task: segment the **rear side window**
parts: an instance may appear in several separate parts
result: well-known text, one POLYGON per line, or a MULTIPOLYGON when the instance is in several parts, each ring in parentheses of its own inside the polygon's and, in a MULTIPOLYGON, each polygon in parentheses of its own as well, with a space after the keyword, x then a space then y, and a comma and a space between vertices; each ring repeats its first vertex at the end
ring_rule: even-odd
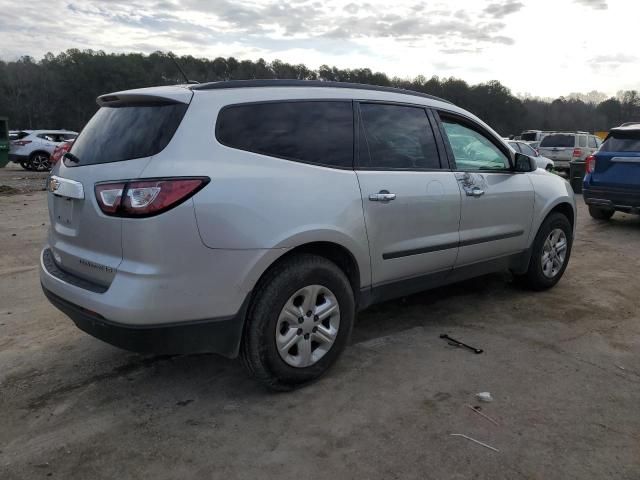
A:
POLYGON ((597 148, 597 144, 596 137, 592 136, 589 136, 589 148, 597 148))
POLYGON ((433 132, 424 108, 397 105, 371 104, 360 104, 362 126, 359 145, 359 166, 364 168, 383 169, 439 169, 440 165, 438 153, 433 132))
POLYGON ((101 107, 87 124, 74 142, 71 153, 78 159, 77 163, 65 161, 66 166, 89 165, 121 161, 151 156, 157 154, 165 148, 173 136, 186 112, 188 105, 181 104, 161 104, 109 107, 101 107))
POLYGON ((353 168, 353 107, 351 101, 290 101, 237 105, 226 107, 220 112, 216 126, 216 137, 219 142, 228 147, 285 159, 342 168, 353 168))
POLYGON ((537 133, 535 132, 526 132, 528 133, 524 133, 521 135, 521 139, 524 141, 536 141, 537 139, 537 133))
POLYGON ((573 148, 575 145, 575 136, 567 134, 551 134, 544 137, 540 143, 540 147, 556 147, 573 148))
POLYGON ((611 132, 610 134, 602 145, 600 149, 601 152, 633 152, 640 153, 640 131, 630 131, 628 132, 611 132))

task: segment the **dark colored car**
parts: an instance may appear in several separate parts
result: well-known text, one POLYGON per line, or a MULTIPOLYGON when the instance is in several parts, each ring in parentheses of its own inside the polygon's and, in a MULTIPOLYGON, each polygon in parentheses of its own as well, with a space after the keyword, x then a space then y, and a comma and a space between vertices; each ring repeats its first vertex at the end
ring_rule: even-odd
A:
POLYGON ((609 220, 616 211, 640 214, 640 123, 631 123, 612 129, 599 150, 586 159, 586 173, 583 184, 583 196, 592 217, 601 220, 609 220))

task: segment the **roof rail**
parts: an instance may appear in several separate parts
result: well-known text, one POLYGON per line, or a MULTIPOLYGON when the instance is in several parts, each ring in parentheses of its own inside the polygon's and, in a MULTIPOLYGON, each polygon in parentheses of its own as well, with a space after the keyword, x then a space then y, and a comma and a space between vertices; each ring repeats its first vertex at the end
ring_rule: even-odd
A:
POLYGON ((274 87, 310 87, 339 88, 378 91, 416 96, 444 102, 451 104, 452 102, 435 96, 411 90, 382 86, 355 83, 314 80, 263 79, 265 80, 236 80, 212 82, 187 86, 192 90, 209 90, 239 88, 274 87))

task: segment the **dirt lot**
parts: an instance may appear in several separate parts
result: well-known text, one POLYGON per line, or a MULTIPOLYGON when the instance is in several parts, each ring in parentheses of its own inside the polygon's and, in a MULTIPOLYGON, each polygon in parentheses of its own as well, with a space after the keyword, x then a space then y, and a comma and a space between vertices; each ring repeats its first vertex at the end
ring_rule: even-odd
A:
MULTIPOLYGON (((239 363, 209 355, 174 357, 145 357, 119 350, 88 336, 47 303, 38 285, 37 258, 48 227, 44 192, 0 196, 0 478, 87 478, 96 479, 255 478, 506 479, 640 479, 640 296, 637 291, 640 266, 640 218, 617 214, 608 225, 590 220, 581 201, 578 232, 571 263, 563 280, 552 292, 532 293, 515 288, 507 275, 494 275, 377 306, 359 316, 352 345, 333 370, 321 382, 291 394, 270 394, 244 375, 239 363), (481 356, 450 346, 438 337, 445 332, 486 350, 481 356), (465 406, 476 405, 475 392, 490 391, 495 401, 482 404, 482 412, 499 421, 496 426, 465 406), (462 433, 499 449, 497 453, 451 433, 462 433)), ((0 170, 0 185, 22 172, 0 170)))

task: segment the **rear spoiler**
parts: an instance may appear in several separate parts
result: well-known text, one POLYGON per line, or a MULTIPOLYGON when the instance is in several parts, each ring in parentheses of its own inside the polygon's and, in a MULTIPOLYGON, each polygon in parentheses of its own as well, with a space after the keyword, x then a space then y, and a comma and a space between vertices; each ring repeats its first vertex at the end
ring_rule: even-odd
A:
POLYGON ((132 90, 107 94, 97 97, 96 103, 101 107, 149 106, 156 105, 183 104, 189 104, 193 96, 193 92, 188 89, 179 87, 161 87, 157 88, 132 90))

